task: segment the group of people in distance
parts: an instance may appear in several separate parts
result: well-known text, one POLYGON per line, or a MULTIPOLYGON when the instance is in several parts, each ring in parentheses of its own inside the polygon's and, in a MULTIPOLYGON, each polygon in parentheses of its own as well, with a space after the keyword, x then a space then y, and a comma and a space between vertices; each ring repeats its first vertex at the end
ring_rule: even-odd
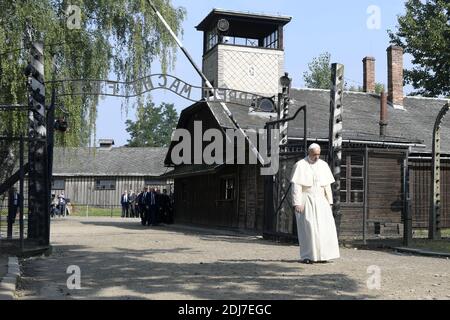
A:
POLYGON ((64 194, 64 192, 62 192, 58 195, 52 193, 51 208, 50 212, 52 218, 57 216, 59 217, 63 216, 64 218, 67 214, 67 212, 66 208, 68 200, 64 194))
POLYGON ((167 190, 165 188, 161 194, 158 189, 146 187, 138 194, 136 194, 132 191, 126 191, 121 195, 122 218, 140 218, 143 226, 148 226, 152 225, 155 226, 161 223, 169 224, 173 223, 173 209, 171 197, 167 194, 167 190))

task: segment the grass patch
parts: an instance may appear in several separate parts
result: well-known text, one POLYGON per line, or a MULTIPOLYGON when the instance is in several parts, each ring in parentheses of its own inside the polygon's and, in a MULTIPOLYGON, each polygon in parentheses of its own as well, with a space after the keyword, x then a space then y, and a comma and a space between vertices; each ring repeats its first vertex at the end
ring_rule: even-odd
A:
MULTIPOLYGON (((427 238, 428 236, 428 230, 422 229, 417 229, 413 230, 413 237, 416 238, 427 238)), ((443 229, 442 228, 441 233, 442 238, 450 238, 450 229, 443 229)))
POLYGON ((72 209, 72 216, 78 216, 83 217, 87 216, 92 217, 121 217, 122 212, 121 208, 102 208, 90 207, 88 208, 84 206, 82 207, 75 207, 75 205, 72 209))

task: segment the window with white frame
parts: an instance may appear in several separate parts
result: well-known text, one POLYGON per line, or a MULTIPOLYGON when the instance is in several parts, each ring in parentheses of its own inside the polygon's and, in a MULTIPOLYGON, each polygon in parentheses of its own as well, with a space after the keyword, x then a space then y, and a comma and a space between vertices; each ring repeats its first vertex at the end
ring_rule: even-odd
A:
POLYGON ((116 188, 116 180, 114 179, 96 179, 95 189, 98 190, 115 190, 116 188))

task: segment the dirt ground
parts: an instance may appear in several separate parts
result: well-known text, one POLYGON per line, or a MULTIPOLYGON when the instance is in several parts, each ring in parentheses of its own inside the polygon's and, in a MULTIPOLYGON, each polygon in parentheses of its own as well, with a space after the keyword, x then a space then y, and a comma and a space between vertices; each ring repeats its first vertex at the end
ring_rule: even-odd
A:
POLYGON ((0 281, 2 280, 4 276, 6 276, 8 269, 8 256, 4 255, 0 253, 0 281))
POLYGON ((164 226, 151 228, 141 226, 137 219, 83 218, 71 218, 53 221, 51 240, 54 252, 49 256, 21 260, 23 275, 19 282, 18 299, 232 299, 240 300, 257 299, 267 300, 290 299, 450 299, 450 260, 446 259, 415 256, 388 251, 370 251, 341 248, 341 258, 332 263, 308 265, 299 264, 299 246, 280 244, 264 240, 259 237, 206 230, 164 226), (67 281, 70 276, 67 272, 68 266, 79 266, 81 273, 80 278, 81 290, 68 290, 67 281))

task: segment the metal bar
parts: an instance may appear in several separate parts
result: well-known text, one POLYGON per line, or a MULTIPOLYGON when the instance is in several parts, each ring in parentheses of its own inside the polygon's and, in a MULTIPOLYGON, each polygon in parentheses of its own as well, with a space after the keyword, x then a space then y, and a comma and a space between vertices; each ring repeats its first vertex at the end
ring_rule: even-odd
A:
MULTIPOLYGON (((56 102, 56 90, 53 85, 52 92, 51 101, 47 115, 47 158, 48 156, 47 165, 47 175, 46 192, 47 208, 50 208, 51 201, 51 190, 53 170, 53 162, 54 140, 54 129, 56 102)), ((46 231, 46 238, 45 240, 48 245, 50 242, 50 237, 51 217, 50 212, 47 212, 45 229, 46 231)))
POLYGON ((171 28, 162 16, 154 5, 151 0, 147 0, 148 3, 154 12, 158 17, 170 34, 175 41, 191 63, 197 72, 205 82, 205 83, 209 83, 208 79, 206 77, 198 67, 195 63, 194 61, 181 42, 171 28))
POLYGON ((308 145, 307 128, 307 107, 305 104, 304 111, 304 150, 305 158, 307 157, 308 153, 308 145))
POLYGON ((22 111, 28 111, 29 107, 28 105, 0 105, 0 111, 10 111, 16 109, 20 110, 22 109, 26 109, 22 111))
MULTIPOLYGON (((139 78, 128 82, 104 79, 62 79, 47 81, 44 84, 61 85, 67 83, 71 83, 76 87, 75 91, 67 93, 60 91, 57 95, 61 97, 66 96, 84 96, 88 95, 103 96, 110 96, 126 98, 132 98, 154 90, 163 89, 168 90, 187 100, 198 103, 198 99, 191 98, 192 93, 192 89, 199 90, 199 93, 212 92, 214 97, 218 97, 218 102, 225 101, 227 97, 234 96, 243 96, 247 97, 242 101, 248 100, 252 102, 258 99, 266 98, 266 97, 250 92, 220 87, 213 88, 201 86, 196 86, 188 83, 173 75, 158 73, 139 78), (184 89, 181 90, 172 88, 171 83, 179 82, 181 85, 176 86, 184 89), (138 91, 137 88, 140 83, 142 85, 142 89, 138 91), (154 82, 161 80, 163 84, 154 82)), ((233 103, 239 105, 248 106, 252 103, 243 103, 236 99, 233 103)))
POLYGON ((437 117, 434 127, 433 134, 432 159, 433 164, 431 177, 432 181, 431 188, 431 204, 429 220, 429 238, 434 240, 441 239, 440 221, 441 211, 441 192, 440 188, 441 178, 441 169, 440 165, 441 161, 441 141, 440 132, 442 121, 445 116, 448 112, 450 108, 450 104, 448 103, 443 106, 437 117))
POLYGON ((412 226, 411 206, 410 183, 410 171, 408 162, 409 154, 409 149, 405 155, 403 163, 403 173, 404 179, 403 183, 404 193, 404 233, 403 238, 404 246, 409 247, 412 243, 412 231, 413 233, 412 226))
MULTIPOLYGON (((177 43, 180 48, 192 65, 197 72, 203 80, 208 88, 213 89, 213 87, 207 78, 199 68, 194 61, 181 42, 154 5, 151 0, 147 0, 148 4, 150 5, 152 9, 177 43)), ((261 155, 256 147, 245 132, 240 126, 234 118, 231 112, 228 108, 224 102, 220 102, 221 105, 228 117, 233 123, 242 136, 244 137, 253 153, 256 155, 261 164, 266 164, 265 159, 261 155)))
POLYGON ((342 138, 343 121, 342 117, 343 107, 344 73, 344 67, 342 64, 334 63, 332 65, 331 75, 332 87, 330 91, 330 108, 329 131, 329 136, 328 161, 331 167, 334 176, 335 182, 333 185, 333 213, 336 223, 337 232, 339 237, 340 231, 341 212, 340 207, 340 185, 342 153, 343 136, 342 138))
POLYGON ((24 165, 24 141, 23 136, 21 136, 19 152, 19 182, 20 180, 19 187, 19 204, 20 216, 19 220, 20 234, 20 244, 21 252, 25 251, 24 250, 24 178, 25 174, 24 165))
POLYGON ((365 149, 364 174, 364 202, 363 223, 363 244, 367 244, 367 229, 368 209, 368 189, 369 185, 368 181, 369 179, 369 153, 367 145, 365 149))
POLYGON ((297 110, 293 116, 288 118, 272 121, 266 123, 265 125, 266 129, 268 126, 272 126, 276 124, 287 122, 291 121, 295 119, 299 113, 299 112, 303 110, 306 114, 306 105, 304 105, 297 110))
POLYGON ((49 245, 49 236, 48 219, 50 207, 49 202, 48 177, 47 140, 47 127, 46 118, 44 72, 44 50, 42 42, 33 42, 30 55, 30 62, 25 70, 25 74, 28 78, 29 106, 30 104, 29 119, 29 138, 33 139, 38 137, 39 141, 32 140, 29 144, 28 154, 29 158, 29 191, 28 195, 29 201, 28 238, 38 240, 41 245, 49 245))
MULTIPOLYGON (((431 157, 422 157, 412 156, 414 157, 409 157, 409 160, 433 160, 433 158, 431 157)), ((450 160, 450 157, 442 157, 441 155, 441 160, 450 160)))
MULTIPOLYGON (((2 184, 0 186, 0 194, 2 194, 6 192, 15 184, 19 181, 20 177, 20 170, 19 170, 16 172, 2 184)), ((25 174, 29 172, 29 164, 27 163, 24 167, 23 169, 25 174)))
MULTIPOLYGON (((0 136, 0 140, 3 141, 19 141, 19 143, 21 139, 20 137, 8 136, 0 136)), ((22 139, 27 142, 34 141, 42 142, 46 140, 43 138, 35 138, 23 137, 22 139)))
MULTIPOLYGON (((304 123, 305 145, 304 143, 305 148, 304 152, 306 157, 307 153, 307 140, 306 136, 307 130, 307 106, 305 105, 298 109, 292 117, 273 121, 267 122, 265 126, 266 130, 271 128, 268 128, 282 122, 288 122, 293 120, 297 117, 301 110, 304 112, 304 123)), ((274 215, 276 217, 278 213, 281 209, 284 202, 288 195, 291 188, 291 184, 289 184, 289 186, 282 198, 282 199, 274 215)), ((271 145, 270 140, 270 138, 268 138, 268 150, 269 150, 271 145)), ((268 137, 270 137, 270 130, 267 131, 268 137)), ((270 150, 269 152, 271 155, 270 150)))
POLYGON ((287 197, 292 186, 292 184, 289 184, 289 186, 280 203, 275 213, 275 217, 281 209, 284 202, 287 197))
MULTIPOLYGON (((343 139, 342 141, 343 143, 356 144, 378 145, 383 146, 398 146, 407 147, 422 148, 426 148, 426 145, 421 144, 407 143, 382 142, 378 141, 357 140, 351 139, 343 139)), ((308 140, 312 141, 321 142, 329 142, 329 139, 321 138, 311 138, 308 140)), ((299 138, 291 137, 288 139, 293 140, 303 140, 303 138, 299 138)))

